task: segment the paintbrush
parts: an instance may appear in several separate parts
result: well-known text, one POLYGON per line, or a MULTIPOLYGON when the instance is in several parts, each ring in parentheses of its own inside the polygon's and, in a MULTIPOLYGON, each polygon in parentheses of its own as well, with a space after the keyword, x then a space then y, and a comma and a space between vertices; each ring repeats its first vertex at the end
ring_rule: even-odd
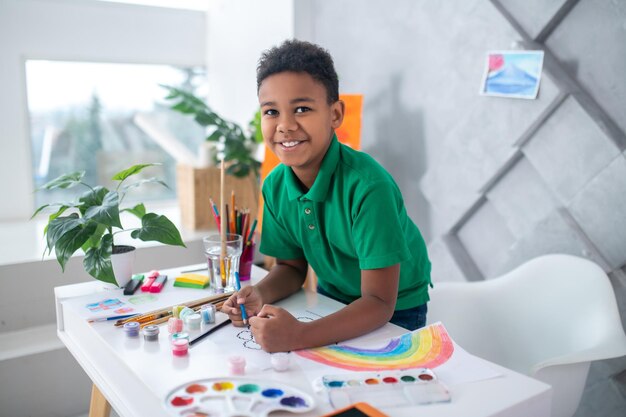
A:
POLYGON ((189 345, 190 347, 197 343, 209 335, 232 322, 228 319, 214 326, 210 329, 204 333, 200 335, 194 339, 190 340, 189 345))
MULTIPOLYGON (((115 324, 116 328, 130 321, 136 321, 143 323, 148 320, 152 320, 168 316, 172 314, 173 305, 168 307, 155 310, 126 319, 118 320, 115 324)), ((229 293, 218 294, 203 298, 184 303, 176 304, 179 305, 184 305, 191 308, 204 304, 215 303, 227 299, 233 292, 227 292, 229 293)))

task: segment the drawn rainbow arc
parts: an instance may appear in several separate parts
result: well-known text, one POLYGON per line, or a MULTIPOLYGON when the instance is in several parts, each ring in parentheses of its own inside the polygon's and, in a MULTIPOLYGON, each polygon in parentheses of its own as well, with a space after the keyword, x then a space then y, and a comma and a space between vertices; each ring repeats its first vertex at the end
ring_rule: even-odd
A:
POLYGON ((295 353, 302 357, 330 366, 355 371, 370 371, 419 368, 434 368, 446 362, 452 355, 454 351, 454 345, 445 328, 440 322, 390 340, 386 346, 375 349, 366 349, 345 345, 335 345, 297 351, 295 353))

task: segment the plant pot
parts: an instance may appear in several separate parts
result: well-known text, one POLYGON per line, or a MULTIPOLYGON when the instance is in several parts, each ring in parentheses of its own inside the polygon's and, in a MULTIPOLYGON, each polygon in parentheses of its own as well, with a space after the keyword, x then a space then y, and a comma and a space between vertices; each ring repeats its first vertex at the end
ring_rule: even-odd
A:
POLYGON ((111 257, 112 268, 116 279, 117 285, 119 288, 123 288, 128 282, 131 279, 136 251, 134 246, 120 245, 114 245, 111 257))

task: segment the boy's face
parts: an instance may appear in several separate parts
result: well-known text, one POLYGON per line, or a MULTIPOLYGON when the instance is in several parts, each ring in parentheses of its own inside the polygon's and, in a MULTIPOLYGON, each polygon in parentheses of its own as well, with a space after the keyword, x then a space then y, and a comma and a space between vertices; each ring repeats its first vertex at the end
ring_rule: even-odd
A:
POLYGON ((301 180, 316 176, 324 156, 330 144, 334 130, 340 126, 343 118, 343 103, 339 101, 328 105, 326 88, 307 73, 281 72, 267 77, 261 84, 258 95, 262 114, 261 125, 263 136, 266 144, 286 166, 290 166, 301 180))

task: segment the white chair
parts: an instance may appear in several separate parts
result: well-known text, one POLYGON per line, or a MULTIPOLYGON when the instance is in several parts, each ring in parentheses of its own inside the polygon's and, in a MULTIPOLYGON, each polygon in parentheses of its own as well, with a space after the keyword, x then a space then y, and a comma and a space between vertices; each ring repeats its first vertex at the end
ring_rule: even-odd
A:
POLYGON ((431 293, 428 315, 428 323, 441 321, 458 344, 472 354, 548 383, 553 387, 552 417, 571 417, 579 405, 591 361, 626 356, 626 337, 620 318, 613 289, 607 276, 601 268, 591 261, 570 255, 554 254, 539 257, 529 261, 503 276, 485 281, 461 283, 437 283, 431 293))

